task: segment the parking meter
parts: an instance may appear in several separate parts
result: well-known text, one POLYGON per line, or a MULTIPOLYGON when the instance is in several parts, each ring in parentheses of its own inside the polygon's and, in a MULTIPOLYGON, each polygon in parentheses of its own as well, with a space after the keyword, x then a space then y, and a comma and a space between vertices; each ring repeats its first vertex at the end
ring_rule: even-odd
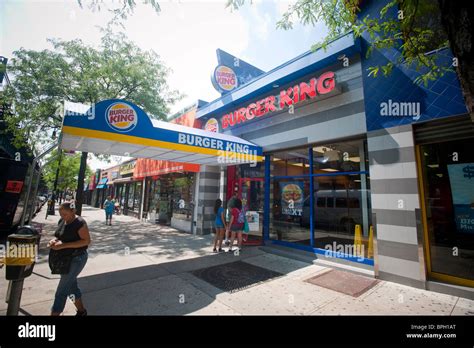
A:
POLYGON ((35 264, 41 235, 39 233, 33 226, 23 226, 18 229, 16 233, 8 236, 7 239, 7 245, 5 258, 6 272, 6 280, 21 280, 31 275, 35 264))
POLYGON ((7 237, 7 245, 5 258, 6 270, 6 278, 9 282, 6 299, 8 304, 7 311, 7 316, 17 316, 19 312, 24 279, 32 274, 33 269, 36 260, 39 247, 40 237, 40 233, 33 226, 23 226, 18 229, 16 233, 7 237))

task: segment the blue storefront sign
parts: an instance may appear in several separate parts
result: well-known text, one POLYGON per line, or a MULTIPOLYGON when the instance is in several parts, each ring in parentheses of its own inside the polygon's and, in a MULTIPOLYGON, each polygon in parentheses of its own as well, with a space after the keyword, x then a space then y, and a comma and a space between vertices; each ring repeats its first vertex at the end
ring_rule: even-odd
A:
POLYGON ((151 120, 143 110, 133 103, 117 99, 100 101, 84 114, 70 113, 65 113, 62 131, 62 146, 68 148, 76 148, 82 146, 89 151, 114 154, 115 148, 125 148, 118 143, 130 144, 130 149, 136 152, 142 149, 147 151, 147 155, 141 156, 157 158, 160 154, 174 152, 183 162, 196 163, 192 161, 207 159, 206 157, 197 158, 196 154, 218 157, 229 158, 238 157, 240 161, 244 155, 254 160, 261 160, 262 151, 261 147, 236 137, 220 135, 162 121, 151 120), (79 138, 90 139, 89 145, 86 141, 79 142, 79 138), (184 158, 185 153, 193 155, 192 157, 184 158))

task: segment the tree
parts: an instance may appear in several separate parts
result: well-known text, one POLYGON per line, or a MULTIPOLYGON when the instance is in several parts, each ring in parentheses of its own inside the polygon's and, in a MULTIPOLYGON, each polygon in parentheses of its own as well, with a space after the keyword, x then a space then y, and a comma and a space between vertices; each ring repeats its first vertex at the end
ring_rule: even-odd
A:
MULTIPOLYGON (((373 18, 366 15, 360 16, 359 3, 363 6, 364 2, 359 0, 297 0, 288 10, 277 24, 277 28, 288 30, 292 28, 295 18, 305 25, 313 25, 320 21, 324 23, 328 29, 328 34, 321 42, 314 44, 313 49, 324 48, 333 40, 339 36, 352 30, 355 36, 369 35, 373 41, 368 53, 374 48, 380 49, 394 47, 401 50, 400 60, 396 63, 410 65, 420 71, 420 77, 414 82, 426 84, 430 81, 436 80, 447 72, 452 71, 453 67, 439 66, 436 61, 436 55, 426 55, 427 52, 444 48, 449 45, 455 57, 458 61, 458 65, 454 66, 458 75, 468 109, 474 122, 474 65, 473 24, 474 12, 468 1, 437 0, 390 0, 380 11, 380 18, 373 18), (386 15, 391 10, 396 10, 399 15, 395 18, 386 15)), ((369 74, 375 77, 380 71, 385 75, 389 75, 394 67, 394 63, 390 62, 382 66, 373 66, 369 68, 369 74)), ((238 10, 246 1, 244 0, 227 0, 227 7, 238 10)))
MULTIPOLYGON (((81 159, 81 153, 76 153, 72 155, 63 153, 59 170, 57 190, 61 192, 68 190, 72 190, 76 189, 78 173, 81 159)), ((49 190, 53 190, 56 173, 59 163, 59 150, 54 150, 51 154, 52 160, 43 168, 43 177, 49 190)), ((86 177, 90 177, 93 173, 92 169, 88 165, 85 174, 86 177)))
MULTIPOLYGON (((5 120, 17 144, 28 143, 36 147, 51 141, 51 137, 61 128, 62 117, 59 111, 61 104, 65 101, 80 103, 93 104, 105 99, 117 98, 129 100, 142 108, 153 118, 164 119, 169 111, 168 106, 180 98, 178 91, 170 91, 166 81, 169 71, 156 52, 143 50, 133 43, 122 33, 115 34, 109 28, 103 32, 100 46, 96 48, 86 45, 80 40, 65 41, 61 40, 49 40, 54 50, 33 51, 22 48, 15 52, 9 70, 12 77, 11 85, 7 86, 2 96, 8 105, 12 105, 10 112, 5 114, 5 120)), ((77 209, 80 214, 87 154, 85 151, 81 158, 81 170, 78 177, 77 197, 78 201, 77 209)))
MULTIPOLYGON (((112 3, 108 2, 107 3, 103 0, 88 0, 86 6, 93 11, 101 11, 104 7, 113 14, 113 18, 109 23, 111 24, 115 22, 127 19, 129 15, 133 14, 133 12, 137 5, 135 0, 120 0, 117 2, 112 3)), ((153 10, 158 14, 161 10, 159 3, 155 0, 143 0, 142 3, 151 6, 153 10)), ((80 7, 83 8, 85 4, 84 4, 83 0, 77 0, 80 7)))

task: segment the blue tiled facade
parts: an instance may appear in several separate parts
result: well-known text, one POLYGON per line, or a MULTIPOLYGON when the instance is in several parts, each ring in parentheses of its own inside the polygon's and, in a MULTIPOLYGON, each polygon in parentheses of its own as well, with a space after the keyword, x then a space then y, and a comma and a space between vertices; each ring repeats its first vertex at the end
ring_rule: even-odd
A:
MULTIPOLYGON (((443 77, 424 86, 423 84, 417 84, 413 81, 424 71, 419 72, 408 66, 395 64, 397 60, 402 53, 397 48, 387 49, 374 49, 368 58, 366 55, 367 49, 371 42, 369 35, 364 35, 362 39, 362 66, 366 112, 367 130, 369 131, 419 122, 423 122, 438 118, 465 114, 467 110, 463 98, 459 82, 455 72, 446 73, 443 77), (416 120, 407 116, 380 116, 381 103, 389 101, 396 102, 420 102, 421 117, 416 120), (386 77, 380 72, 377 77, 368 76, 368 67, 385 65, 392 61, 395 65, 391 74, 386 77)), ((380 10, 387 4, 388 0, 364 2, 360 16, 361 18, 369 15, 371 19, 380 17, 380 10)), ((449 67, 452 63, 453 56, 449 48, 431 54, 437 54, 436 60, 440 66, 449 67)), ((397 8, 392 8, 386 16, 397 16, 397 8)))

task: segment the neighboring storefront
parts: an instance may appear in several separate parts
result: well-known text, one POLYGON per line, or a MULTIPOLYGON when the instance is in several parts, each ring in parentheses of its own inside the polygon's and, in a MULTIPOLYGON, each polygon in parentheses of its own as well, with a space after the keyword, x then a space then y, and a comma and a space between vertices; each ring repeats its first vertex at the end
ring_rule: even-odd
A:
POLYGON ((123 163, 119 166, 118 173, 118 178, 113 181, 114 200, 119 203, 123 214, 133 216, 139 219, 140 213, 142 190, 142 182, 134 179, 133 174, 136 164, 136 160, 134 159, 123 163))
POLYGON ((137 167, 134 176, 142 180, 145 186, 143 202, 143 208, 144 216, 150 221, 157 223, 169 225, 180 230, 191 233, 194 210, 195 179, 196 175, 200 168, 199 165, 161 161, 146 159, 139 159, 137 167))

